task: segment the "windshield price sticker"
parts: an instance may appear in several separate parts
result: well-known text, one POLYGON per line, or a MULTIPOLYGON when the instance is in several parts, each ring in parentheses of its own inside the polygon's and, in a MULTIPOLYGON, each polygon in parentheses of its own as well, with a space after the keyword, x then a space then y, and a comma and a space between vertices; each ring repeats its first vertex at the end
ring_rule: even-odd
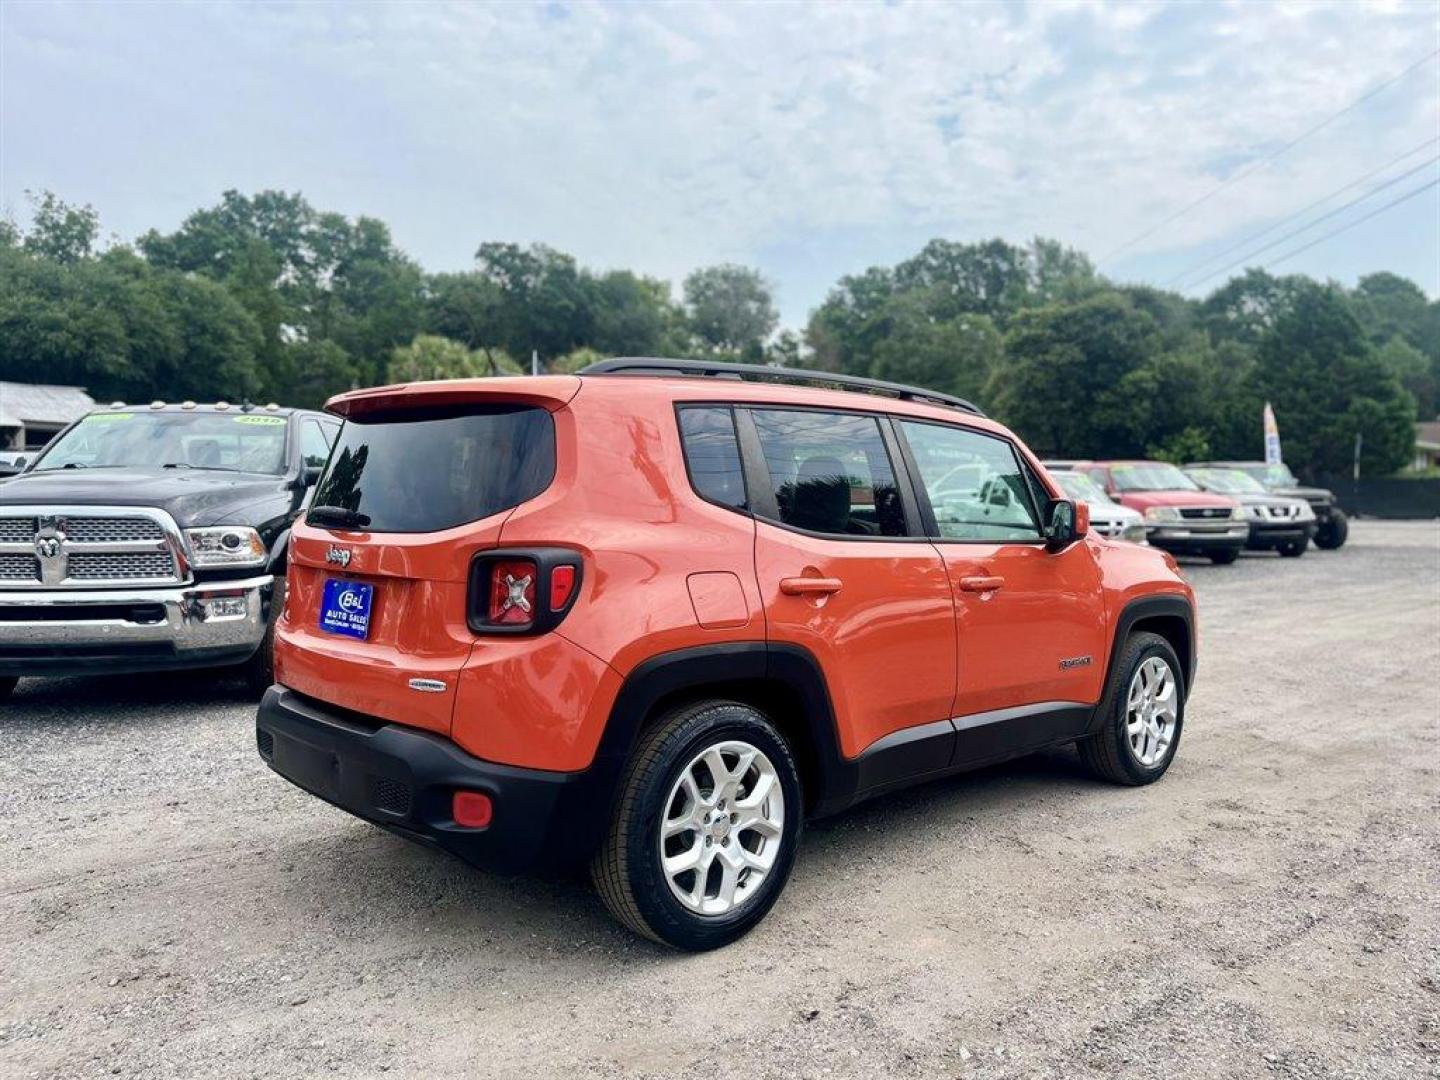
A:
POLYGON ((266 425, 271 426, 282 425, 286 423, 285 417, 273 416, 260 416, 240 415, 232 418, 236 423, 256 425, 266 425))

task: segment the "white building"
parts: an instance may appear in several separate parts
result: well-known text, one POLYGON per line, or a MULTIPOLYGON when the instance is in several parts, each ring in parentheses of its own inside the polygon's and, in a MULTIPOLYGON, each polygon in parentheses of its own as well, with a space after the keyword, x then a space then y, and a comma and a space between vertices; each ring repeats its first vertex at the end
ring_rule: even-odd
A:
POLYGON ((93 408, 96 402, 80 387, 0 382, 0 450, 31 451, 41 449, 64 427, 93 408))

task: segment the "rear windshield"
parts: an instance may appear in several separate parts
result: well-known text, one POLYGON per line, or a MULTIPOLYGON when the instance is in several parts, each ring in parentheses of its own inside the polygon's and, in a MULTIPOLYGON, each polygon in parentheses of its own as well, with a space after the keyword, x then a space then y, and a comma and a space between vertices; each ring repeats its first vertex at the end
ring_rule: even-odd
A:
POLYGON ((500 406, 479 408, 396 412, 345 421, 313 496, 312 507, 335 507, 357 513, 357 526, 379 532, 428 532, 446 529, 509 509, 541 493, 552 481, 555 468, 554 426, 548 411, 538 407, 500 406))

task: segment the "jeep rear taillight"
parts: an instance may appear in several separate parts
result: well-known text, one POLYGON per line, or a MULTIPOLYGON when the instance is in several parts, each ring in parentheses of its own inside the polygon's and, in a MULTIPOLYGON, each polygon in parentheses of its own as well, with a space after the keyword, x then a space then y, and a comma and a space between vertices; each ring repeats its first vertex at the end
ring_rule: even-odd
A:
POLYGON ((490 565, 490 584, 487 622, 493 626, 508 626, 521 627, 530 625, 535 620, 538 570, 535 562, 519 559, 494 560, 490 565))
POLYGON ((531 548, 480 552, 473 560, 470 573, 468 624, 478 634, 532 634, 546 632, 558 625, 575 602, 582 584, 582 563, 580 555, 573 550, 557 548, 531 548))

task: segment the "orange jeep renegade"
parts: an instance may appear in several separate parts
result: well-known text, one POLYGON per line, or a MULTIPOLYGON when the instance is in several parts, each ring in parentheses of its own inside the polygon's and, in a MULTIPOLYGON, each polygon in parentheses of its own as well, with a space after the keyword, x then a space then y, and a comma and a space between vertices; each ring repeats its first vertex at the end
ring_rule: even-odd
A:
POLYGON ((327 404, 344 422, 306 516, 291 532, 287 599, 276 629, 276 678, 257 714, 257 749, 274 771, 343 810, 486 867, 552 869, 587 864, 609 910, 633 930, 683 950, 732 942, 763 918, 787 882, 804 822, 898 787, 1071 741, 1097 775, 1127 785, 1158 780, 1175 756, 1197 660, 1192 595, 1168 554, 1088 533, 1086 506, 1069 501, 1015 436, 960 399, 897 384, 786 369, 661 360, 609 360, 574 375, 419 383, 344 393, 327 404))

